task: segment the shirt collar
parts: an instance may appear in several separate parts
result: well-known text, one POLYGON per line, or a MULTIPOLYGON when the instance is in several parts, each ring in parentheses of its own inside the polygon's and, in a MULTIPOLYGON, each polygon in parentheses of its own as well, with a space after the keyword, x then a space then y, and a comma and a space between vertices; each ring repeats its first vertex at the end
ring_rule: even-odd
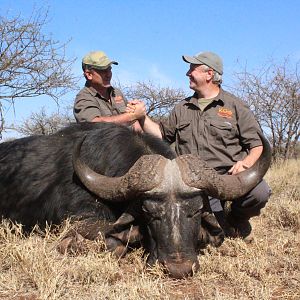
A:
MULTIPOLYGON (((184 104, 192 104, 198 107, 199 107, 198 102, 198 97, 196 93, 196 92, 192 95, 194 96, 189 97, 186 99, 186 103, 184 104)), ((212 102, 221 100, 223 104, 224 102, 224 92, 222 88, 221 87, 219 93, 212 101, 212 102)))
MULTIPOLYGON (((90 86, 88 81, 86 81, 85 86, 88 89, 92 96, 96 97, 97 95, 102 99, 107 100, 101 96, 97 91, 96 89, 90 86)), ((111 99, 114 95, 114 89, 113 87, 109 87, 109 93, 111 99)))

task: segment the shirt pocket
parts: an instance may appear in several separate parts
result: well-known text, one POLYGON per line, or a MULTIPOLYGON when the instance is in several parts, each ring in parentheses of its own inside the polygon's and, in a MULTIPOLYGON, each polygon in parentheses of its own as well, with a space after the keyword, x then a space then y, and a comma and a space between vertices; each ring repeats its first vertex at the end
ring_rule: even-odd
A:
POLYGON ((231 139, 235 137, 237 132, 237 129, 235 125, 229 122, 225 121, 215 120, 211 120, 210 123, 210 129, 211 135, 218 139, 231 139))
POLYGON ((183 120, 178 124, 176 125, 177 139, 180 145, 181 144, 188 143, 191 141, 192 133, 192 129, 191 120, 183 120))

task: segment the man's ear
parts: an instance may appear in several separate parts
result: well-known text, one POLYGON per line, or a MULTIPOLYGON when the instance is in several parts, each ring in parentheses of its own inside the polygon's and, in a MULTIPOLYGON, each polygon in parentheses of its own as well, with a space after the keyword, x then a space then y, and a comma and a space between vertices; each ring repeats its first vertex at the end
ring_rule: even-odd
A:
POLYGON ((213 78, 214 74, 214 70, 210 69, 207 71, 207 80, 211 80, 213 78))
POLYGON ((91 71, 87 69, 87 70, 84 71, 84 75, 87 80, 91 80, 92 78, 92 72, 91 71))

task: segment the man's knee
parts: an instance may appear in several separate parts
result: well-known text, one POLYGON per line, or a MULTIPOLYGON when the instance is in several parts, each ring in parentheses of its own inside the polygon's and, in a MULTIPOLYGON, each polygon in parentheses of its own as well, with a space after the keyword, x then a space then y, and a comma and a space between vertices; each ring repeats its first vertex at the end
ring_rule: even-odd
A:
POLYGON ((231 209, 233 215, 238 216, 242 218, 251 218, 251 217, 259 215, 262 208, 264 208, 271 194, 271 190, 267 183, 263 180, 253 189, 247 194, 243 197, 232 202, 231 209))
POLYGON ((262 180, 255 188, 251 190, 247 196, 252 199, 256 204, 257 205, 261 204, 264 207, 268 201, 268 198, 269 200, 271 194, 271 190, 265 180, 262 180))

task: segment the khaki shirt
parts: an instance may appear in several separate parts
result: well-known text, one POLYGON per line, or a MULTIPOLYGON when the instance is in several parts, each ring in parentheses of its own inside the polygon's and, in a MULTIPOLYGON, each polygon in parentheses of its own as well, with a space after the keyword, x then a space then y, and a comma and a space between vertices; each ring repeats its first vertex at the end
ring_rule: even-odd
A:
POLYGON ((91 122, 95 117, 108 116, 118 115, 125 112, 127 102, 120 90, 111 87, 110 94, 110 99, 108 100, 102 97, 93 87, 89 87, 87 83, 86 83, 85 87, 78 93, 75 99, 74 108, 74 115, 77 122, 91 122))
POLYGON ((167 120, 160 123, 160 128, 164 139, 171 143, 175 142, 175 148, 178 155, 191 153, 198 155, 207 162, 209 166, 217 169, 230 167, 238 161, 244 159, 250 149, 262 144, 257 132, 260 128, 253 114, 248 107, 243 101, 231 94, 221 89, 219 95, 201 112, 196 94, 191 97, 185 99, 175 106, 167 120))

